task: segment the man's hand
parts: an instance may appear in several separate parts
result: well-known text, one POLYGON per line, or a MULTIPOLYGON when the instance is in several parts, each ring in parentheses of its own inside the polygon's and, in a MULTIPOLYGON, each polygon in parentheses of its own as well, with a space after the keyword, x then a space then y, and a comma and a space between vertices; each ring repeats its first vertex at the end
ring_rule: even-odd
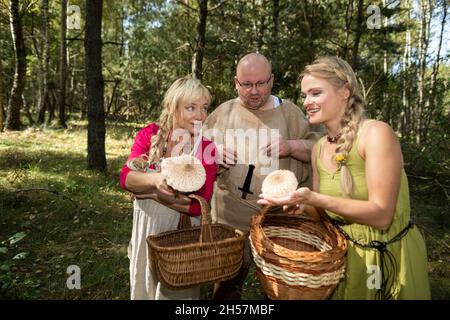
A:
POLYGON ((309 162, 311 157, 311 153, 307 146, 306 141, 301 139, 299 140, 287 140, 280 138, 279 140, 271 143, 262 148, 262 152, 267 154, 268 158, 269 156, 275 157, 284 158, 289 156, 300 161, 309 162))
POLYGON ((291 144, 292 140, 286 140, 282 138, 279 139, 272 142, 270 142, 265 146, 264 146, 262 151, 266 153, 268 157, 272 157, 276 158, 277 157, 282 158, 290 156, 292 151, 292 146, 291 144))
POLYGON ((230 168, 231 165, 235 165, 237 160, 237 154, 236 150, 233 150, 229 148, 226 148, 226 146, 222 144, 216 146, 218 156, 217 158, 219 162, 219 164, 226 168, 230 168))

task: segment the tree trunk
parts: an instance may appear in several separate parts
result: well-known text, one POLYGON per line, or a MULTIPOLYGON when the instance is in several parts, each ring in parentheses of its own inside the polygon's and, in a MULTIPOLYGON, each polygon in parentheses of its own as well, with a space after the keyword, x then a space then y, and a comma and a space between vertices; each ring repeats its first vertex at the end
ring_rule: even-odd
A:
POLYGON ((55 117, 55 107, 58 101, 55 90, 55 86, 53 82, 49 84, 48 89, 47 100, 46 105, 47 103, 48 114, 47 125, 50 126, 55 117))
MULTIPOLYGON (((111 108, 115 100, 117 100, 116 98, 117 94, 116 94, 118 86, 119 86, 120 82, 120 80, 115 80, 114 83, 114 85, 109 102, 108 101, 106 112, 106 116, 107 118, 110 114, 111 108)), ((114 113, 113 115, 115 115, 114 113)))
MULTIPOLYGON (((3 81, 0 80, 0 132, 3 132, 4 130, 4 120, 5 122, 4 113, 4 96, 3 91, 4 93, 3 86, 3 81)), ((0 79, 3 79, 2 62, 1 58, 0 61, 0 79)))
POLYGON ((447 0, 443 0, 442 3, 442 14, 441 27, 438 46, 436 59, 433 65, 433 69, 432 73, 429 88, 430 86, 427 102, 427 114, 425 118, 424 133, 424 144, 427 140, 427 135, 433 115, 437 108, 436 93, 436 84, 440 66, 440 62, 441 58, 440 56, 442 47, 443 37, 448 9, 448 5, 447 0))
POLYGON ((421 0, 420 5, 421 9, 420 13, 421 19, 419 35, 419 63, 417 75, 418 89, 418 94, 416 115, 415 132, 416 144, 420 145, 422 141, 423 127, 424 119, 423 119, 425 107, 424 106, 425 99, 424 98, 425 85, 426 67, 426 62, 429 38, 429 34, 431 18, 431 8, 429 5, 428 0, 421 0))
POLYGON ((73 103, 74 105, 74 99, 73 99, 75 87, 75 81, 74 62, 72 66, 71 64, 70 57, 70 47, 67 46, 67 59, 66 57, 68 72, 67 74, 69 78, 67 82, 68 82, 68 87, 66 106, 68 106, 68 113, 70 114, 74 112, 73 103))
POLYGON ((352 32, 352 27, 351 29, 353 17, 353 0, 349 0, 347 4, 346 12, 345 17, 345 40, 344 44, 341 49, 341 56, 343 59, 347 59, 349 48, 349 46, 350 36, 352 32))
POLYGON ((23 93, 22 95, 23 109, 26 116, 29 122, 29 123, 30 126, 34 125, 34 121, 32 116, 31 115, 30 111, 30 107, 23 93))
POLYGON ((67 27, 66 23, 67 15, 67 0, 61 0, 61 17, 60 21, 61 25, 60 32, 60 42, 59 65, 60 69, 59 86, 59 97, 58 101, 59 111, 59 125, 64 128, 67 128, 66 121, 66 94, 67 72, 67 50, 66 35, 67 27))
POLYGON ((40 94, 41 98, 40 99, 39 111, 38 120, 38 124, 43 124, 45 120, 45 113, 48 108, 47 102, 49 101, 49 68, 50 52, 50 48, 48 32, 49 28, 48 5, 48 0, 41 0, 42 20, 42 42, 43 46, 42 51, 42 75, 41 73, 42 81, 42 86, 40 94))
POLYGON ((255 52, 260 53, 263 45, 263 39, 265 28, 264 18, 266 18, 260 12, 260 7, 264 5, 263 0, 259 1, 255 0, 253 0, 251 4, 251 9, 253 13, 252 17, 253 29, 253 38, 254 48, 255 52))
POLYGON ((205 45, 205 40, 206 26, 208 11, 208 0, 198 0, 198 17, 196 42, 196 46, 193 58, 192 65, 192 74, 197 78, 201 80, 202 78, 203 69, 202 68, 204 55, 205 45))
MULTIPOLYGON (((383 50, 383 76, 382 87, 383 85, 382 101, 381 108, 378 113, 379 113, 384 121, 389 123, 389 114, 390 110, 389 105, 389 93, 387 92, 388 86, 389 77, 388 56, 388 52, 387 50, 383 50)), ((383 27, 385 31, 388 27, 388 18, 384 16, 383 21, 383 27)), ((383 0, 383 6, 386 7, 386 1, 388 0, 383 0)))
POLYGON ((358 70, 358 61, 359 45, 364 28, 363 24, 364 22, 364 15, 363 17, 364 9, 364 0, 358 0, 357 11, 357 18, 355 36, 353 47, 352 66, 354 70, 358 70))
MULTIPOLYGON (((303 17, 307 34, 308 39, 307 43, 309 44, 308 50, 309 54, 309 62, 312 62, 315 58, 315 48, 313 34, 313 28, 312 24, 314 24, 314 20, 315 18, 313 13, 311 19, 308 18, 308 0, 304 0, 300 2, 300 3, 303 14, 303 17)), ((298 99, 298 95, 295 99, 294 101, 298 99)), ((312 8, 314 8, 314 4, 312 4, 312 8)), ((315 10, 311 9, 312 13, 315 10)), ((296 90, 296 94, 297 96, 297 91, 296 90)))
POLYGON ((86 88, 86 101, 88 120, 88 155, 87 153, 88 168, 104 172, 106 171, 105 140, 105 123, 104 100, 104 90, 102 72, 102 41, 101 37, 102 23, 102 0, 86 0, 86 18, 85 41, 85 66, 86 88))
POLYGON ((261 52, 264 44, 264 36, 266 27, 265 22, 265 16, 264 14, 260 14, 260 20, 259 27, 257 32, 257 36, 256 43, 257 52, 261 52))
MULTIPOLYGON (((66 58, 68 69, 68 74, 69 78, 68 83, 69 89, 67 93, 67 97, 66 106, 68 103, 68 113, 70 114, 75 112, 75 98, 77 93, 80 94, 77 90, 77 85, 80 80, 76 76, 77 64, 78 60, 74 57, 71 61, 70 56, 71 50, 69 45, 67 45, 67 60, 66 58)), ((85 104, 84 103, 84 94, 81 99, 81 105, 85 104)), ((81 86, 82 90, 85 86, 81 86)))
MULTIPOLYGON (((84 88, 84 91, 82 88, 82 92, 79 93, 82 98, 80 99, 82 100, 79 105, 80 105, 80 118, 81 120, 85 120, 86 119, 87 111, 87 103, 86 88, 84 88)), ((74 100, 76 99, 76 96, 73 96, 74 100)), ((87 81, 86 78, 85 81, 87 81)))
POLYGON ((390 121, 390 112, 391 108, 387 106, 389 106, 389 94, 387 90, 389 86, 388 84, 390 75, 389 76, 388 58, 388 54, 387 50, 384 50, 383 59, 383 79, 382 84, 384 88, 382 93, 383 101, 381 108, 380 113, 382 116, 383 121, 387 122, 388 124, 390 121))
POLYGON ((6 130, 20 130, 22 125, 20 119, 20 108, 22 104, 21 96, 25 86, 26 66, 26 50, 24 42, 23 33, 19 8, 19 0, 10 0, 9 7, 10 5, 10 24, 16 60, 14 78, 7 110, 6 123, 6 130))
POLYGON ((410 101, 410 87, 408 84, 410 80, 411 53, 411 31, 409 26, 410 24, 411 9, 410 0, 405 0, 405 7, 408 11, 406 20, 405 45, 404 49, 403 58, 402 95, 402 105, 403 109, 401 113, 401 118, 399 122, 401 122, 401 130, 403 138, 408 137, 410 133, 411 117, 411 113, 409 101, 410 101))
POLYGON ((280 5, 279 0, 272 0, 273 9, 272 22, 272 41, 271 56, 272 64, 274 67, 274 69, 279 70, 278 66, 278 62, 277 55, 279 43, 278 42, 279 25, 280 5))
MULTIPOLYGON (((30 12, 31 22, 31 30, 30 37, 32 41, 32 45, 30 49, 32 55, 36 55, 35 56, 37 60, 37 65, 39 72, 37 76, 37 86, 36 90, 37 90, 39 94, 33 96, 33 109, 39 111, 39 107, 41 104, 40 99, 41 101, 42 96, 41 94, 43 86, 43 77, 42 79, 43 69, 42 64, 43 62, 41 54, 42 48, 39 32, 35 32, 36 28, 40 28, 35 26, 35 20, 36 13, 33 11, 30 12)), ((35 120, 38 121, 38 115, 35 120)))

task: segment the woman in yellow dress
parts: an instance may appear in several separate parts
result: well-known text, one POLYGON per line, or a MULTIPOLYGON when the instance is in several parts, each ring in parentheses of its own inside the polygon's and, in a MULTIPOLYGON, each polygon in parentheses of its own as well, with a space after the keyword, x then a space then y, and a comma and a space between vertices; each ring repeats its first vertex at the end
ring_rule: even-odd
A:
POLYGON ((259 200, 259 204, 266 205, 270 204, 301 207, 308 206, 324 209, 348 240, 347 267, 344 280, 340 283, 333 295, 332 299, 430 299, 430 293, 427 269, 427 256, 425 242, 420 232, 411 219, 407 176, 403 168, 403 158, 400 145, 397 137, 389 125, 380 121, 370 120, 363 117, 364 102, 359 90, 354 72, 348 63, 337 57, 322 57, 307 66, 301 75, 301 87, 305 110, 312 124, 323 123, 328 134, 318 141, 312 151, 313 189, 302 187, 283 198, 267 198, 259 200))

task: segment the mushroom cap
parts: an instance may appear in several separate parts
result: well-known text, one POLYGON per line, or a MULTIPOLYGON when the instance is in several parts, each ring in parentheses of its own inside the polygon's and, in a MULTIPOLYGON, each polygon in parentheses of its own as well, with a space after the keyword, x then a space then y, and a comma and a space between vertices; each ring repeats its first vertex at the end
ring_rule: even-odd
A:
POLYGON ((288 196, 290 192, 292 192, 296 190, 298 186, 298 181, 295 175, 292 171, 288 170, 277 170, 270 173, 263 181, 261 190, 264 197, 274 198, 278 198, 288 196))
POLYGON ((181 156, 165 158, 161 163, 161 173, 165 178, 168 185, 172 187, 172 188, 181 192, 193 192, 199 190, 204 184, 206 180, 206 172, 200 160, 190 155, 183 155, 181 156))

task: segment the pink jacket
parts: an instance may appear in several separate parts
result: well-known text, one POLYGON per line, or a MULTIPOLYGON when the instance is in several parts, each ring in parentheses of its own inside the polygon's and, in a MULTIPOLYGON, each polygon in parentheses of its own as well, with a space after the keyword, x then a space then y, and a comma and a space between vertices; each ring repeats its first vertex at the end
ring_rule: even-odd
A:
MULTIPOLYGON (((196 156, 202 163, 206 172, 206 181, 202 188, 194 193, 195 194, 203 197, 209 202, 212 196, 215 177, 217 172, 216 155, 216 150, 213 142, 203 137, 201 147, 198 148, 196 156), (202 151, 207 150, 207 153, 202 151)), ((151 137, 159 131, 159 125, 152 123, 140 130, 137 134, 129 156, 127 161, 133 158, 138 157, 143 154, 148 154, 151 146, 150 145, 151 137)), ((193 199, 189 208, 189 214, 193 216, 199 216, 201 213, 201 209, 199 203, 193 199)), ((131 170, 127 166, 125 162, 120 175, 120 184, 121 188, 125 189, 125 183, 126 177, 131 170)))

